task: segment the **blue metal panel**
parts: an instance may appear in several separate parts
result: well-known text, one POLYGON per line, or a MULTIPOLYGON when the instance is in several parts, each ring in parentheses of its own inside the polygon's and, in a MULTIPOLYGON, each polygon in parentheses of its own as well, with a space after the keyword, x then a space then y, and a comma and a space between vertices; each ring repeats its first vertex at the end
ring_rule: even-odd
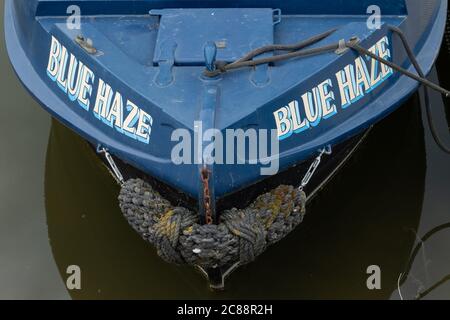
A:
POLYGON ((256 42, 262 42, 273 45, 274 22, 273 21, 273 9, 167 9, 163 10, 152 10, 149 14, 161 16, 154 63, 158 64, 162 48, 167 41, 172 41, 176 43, 175 61, 176 65, 199 65, 204 66, 203 48, 208 41, 216 42, 218 47, 217 60, 232 62, 240 58, 252 49, 252 45, 256 42))
MULTIPOLYGON (((72 4, 80 5, 86 15, 113 14, 135 14, 139 15, 146 14, 152 9, 183 8, 280 8, 284 14, 321 15, 365 15, 368 7, 372 5, 377 5, 382 7, 385 15, 407 15, 405 0, 323 0, 319 1, 279 0, 175 0, 70 0, 72 4)), ((67 5, 66 0, 25 0, 33 6, 37 3, 40 3, 36 14, 38 16, 56 16, 66 14, 67 5)))

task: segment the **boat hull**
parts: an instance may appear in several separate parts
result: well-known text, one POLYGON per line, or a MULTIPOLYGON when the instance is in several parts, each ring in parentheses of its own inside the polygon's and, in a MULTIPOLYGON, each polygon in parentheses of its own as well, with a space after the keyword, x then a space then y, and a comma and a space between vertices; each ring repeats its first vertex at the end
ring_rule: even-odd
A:
MULTIPOLYGON (((34 97, 56 118, 95 145, 100 145, 125 162, 194 199, 201 197, 199 164, 195 163, 179 165, 172 162, 171 151, 176 143, 170 139, 174 129, 182 128, 193 134, 196 120, 203 120, 223 133, 228 129, 244 129, 277 130, 279 145, 279 173, 310 160, 322 146, 339 144, 360 134, 401 105, 418 87, 418 83, 404 76, 386 71, 379 80, 374 66, 367 61, 368 77, 373 81, 361 97, 344 99, 336 75, 345 71, 347 66, 357 67, 358 54, 348 51, 340 55, 332 53, 286 62, 257 71, 256 80, 253 70, 241 70, 223 75, 220 81, 206 81, 200 78, 204 68, 191 61, 187 66, 181 55, 179 65, 174 67, 173 82, 165 86, 158 77, 162 70, 154 56, 148 58, 136 51, 140 44, 145 52, 149 46, 158 44, 158 31, 141 28, 151 28, 154 17, 147 17, 147 10, 181 6, 179 3, 147 1, 85 1, 80 7, 87 16, 82 22, 82 34, 92 38, 101 55, 91 55, 74 41, 80 30, 68 30, 64 25, 67 18, 60 18, 67 6, 67 1, 34 1, 6 0, 5 5, 5 34, 8 51, 12 64, 19 78, 34 97), (148 135, 130 137, 124 130, 110 125, 95 115, 94 109, 100 83, 100 79, 111 86, 115 93, 119 92, 126 106, 138 106, 140 113, 151 117, 151 128, 142 126, 140 132, 148 135), (58 79, 49 75, 52 52, 59 45, 60 50, 66 50, 92 71, 91 105, 80 103, 79 99, 72 99, 66 87, 58 86, 58 79), (312 94, 328 79, 334 88, 336 112, 327 118, 323 115, 317 123, 310 121, 308 128, 303 130, 298 119, 289 119, 290 129, 283 128, 284 115, 305 103, 303 97, 308 91, 312 94), (111 31, 122 36, 121 47, 113 36, 100 28, 111 29, 115 25, 120 29, 111 31), (125 33, 135 31, 135 40, 131 41, 125 33), (263 82, 268 73, 268 83, 263 82)), ((288 1, 281 9, 286 15, 275 29, 274 41, 281 39, 284 43, 302 39, 337 26, 337 31, 322 42, 326 44, 356 35, 364 46, 370 48, 385 40, 381 46, 389 45, 392 60, 412 70, 399 40, 388 31, 388 23, 400 27, 407 36, 414 49, 418 61, 425 73, 430 71, 440 47, 446 19, 447 0, 423 1, 377 1, 385 11, 381 28, 376 30, 366 29, 365 2, 357 1, 346 13, 344 9, 317 5, 308 8, 304 0, 297 6, 290 6, 288 1), (308 13, 300 18, 299 11, 308 13)), ((262 164, 233 164, 213 164, 215 198, 219 200, 266 179, 261 173, 262 164)), ((275 8, 275 2, 247 2, 250 6, 275 8)), ((135 133, 139 130, 140 122, 150 124, 144 118, 136 122, 135 133)), ((185 7, 200 7, 196 2, 185 2, 185 7)), ((226 6, 220 1, 214 1, 215 7, 226 6)))

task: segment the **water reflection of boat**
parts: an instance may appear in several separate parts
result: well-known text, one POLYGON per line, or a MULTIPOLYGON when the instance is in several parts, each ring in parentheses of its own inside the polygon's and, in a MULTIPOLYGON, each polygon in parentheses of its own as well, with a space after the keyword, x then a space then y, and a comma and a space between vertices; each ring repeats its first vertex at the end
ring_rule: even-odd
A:
POLYGON ((307 195, 311 197, 348 157, 369 128, 398 108, 417 88, 420 82, 444 93, 449 93, 424 79, 434 63, 441 43, 446 21, 447 1, 379 0, 374 3, 384 14, 380 24, 372 29, 367 26, 367 2, 355 0, 343 7, 335 1, 323 1, 319 5, 304 1, 211 1, 215 8, 202 8, 197 2, 187 1, 181 4, 175 1, 141 1, 139 5, 125 1, 82 1, 78 9, 84 14, 74 27, 65 16, 69 1, 7 0, 6 5, 6 40, 11 61, 22 82, 50 113, 90 142, 104 155, 122 185, 119 198, 122 211, 132 227, 146 240, 153 243, 166 261, 197 266, 206 272, 215 286, 222 286, 224 273, 255 260, 266 248, 282 239, 303 220, 307 195), (227 142, 219 143, 230 131, 243 133, 242 146, 227 142), (200 135, 201 139, 176 152, 180 138, 187 141, 200 135), (202 134, 208 130, 211 135, 207 140, 202 134), (310 180, 320 162, 320 171, 310 180), (272 132, 271 137, 257 137, 272 132))
MULTIPOLYGON (((397 299, 447 299, 450 282, 448 252, 447 245, 450 240, 450 228, 448 212, 448 187, 442 184, 443 181, 449 181, 448 155, 437 147, 429 132, 425 131, 425 141, 427 160, 426 188, 424 196, 423 213, 417 230, 411 228, 410 232, 416 239, 416 243, 407 262, 398 279, 398 289, 393 293, 392 298, 397 299)), ((431 94, 429 101, 433 110, 433 119, 440 119, 434 124, 443 137, 449 128, 450 118, 447 100, 436 94, 431 94), (447 120, 445 122, 444 109, 447 113, 447 120)), ((450 84, 448 72, 448 60, 450 47, 443 46, 436 66, 437 72, 433 71, 429 78, 439 78, 439 83, 445 86, 450 84)))
POLYGON ((252 264, 235 272, 228 280, 229 290, 217 295, 207 290, 201 276, 189 268, 173 266, 160 261, 154 250, 126 226, 114 201, 118 188, 109 174, 88 144, 57 122, 53 123, 48 150, 46 170, 46 201, 49 236, 55 259, 63 277, 67 277, 66 270, 68 265, 76 264, 81 267, 83 278, 82 291, 71 291, 73 298, 202 298, 212 297, 233 298, 387 298, 396 290, 398 276, 404 269, 415 241, 412 230, 416 230, 421 214, 425 172, 425 151, 417 97, 373 129, 351 163, 343 169, 321 194, 310 203, 310 213, 300 229, 252 264), (365 267, 376 263, 382 268, 383 284, 381 291, 367 289, 365 267))

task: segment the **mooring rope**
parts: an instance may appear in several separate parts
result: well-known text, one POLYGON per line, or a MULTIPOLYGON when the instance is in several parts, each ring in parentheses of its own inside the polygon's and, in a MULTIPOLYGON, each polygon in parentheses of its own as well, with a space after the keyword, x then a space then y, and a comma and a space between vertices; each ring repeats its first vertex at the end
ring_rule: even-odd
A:
MULTIPOLYGON (((418 82, 424 86, 426 111, 428 122, 432 136, 439 148, 446 153, 450 155, 450 148, 445 145, 439 135, 435 126, 431 113, 431 107, 427 88, 431 88, 448 98, 450 97, 450 91, 427 79, 420 66, 411 47, 408 42, 406 37, 401 29, 389 24, 388 29, 393 33, 398 35, 408 56, 408 57, 417 73, 416 74, 396 64, 377 55, 365 48, 359 45, 359 40, 355 36, 348 41, 343 40, 339 42, 315 48, 303 49, 305 46, 286 54, 281 54, 269 57, 259 59, 251 60, 265 50, 258 49, 253 50, 243 58, 231 63, 226 63, 219 61, 215 62, 216 69, 212 71, 205 69, 204 75, 210 77, 214 77, 232 70, 248 67, 254 67, 263 64, 268 64, 287 60, 326 53, 347 48, 351 49, 362 55, 365 55, 377 61, 418 82)), ((306 40, 309 45, 318 42, 336 30, 330 30, 316 37, 306 40)), ((448 34, 449 27, 447 24, 447 30, 446 35, 447 42, 450 37, 448 34)))
MULTIPOLYGON (((216 69, 213 71, 205 70, 203 75, 210 77, 214 77, 230 71, 247 67, 254 67, 259 65, 279 62, 283 61, 326 53, 345 48, 353 49, 359 53, 370 57, 417 81, 422 84, 435 90, 450 98, 450 91, 428 80, 422 72, 413 52, 408 43, 406 38, 401 30, 398 27, 392 26, 387 27, 393 32, 399 35, 410 59, 412 63, 419 75, 413 73, 400 66, 373 53, 367 49, 359 45, 359 39, 354 37, 348 41, 343 41, 313 48, 296 50, 285 54, 276 55, 269 57, 252 60, 249 59, 256 57, 261 52, 261 48, 252 51, 243 58, 231 63, 227 63, 220 61, 215 62, 216 69)), ((331 30, 315 38, 314 42, 307 40, 310 44, 318 41, 318 39, 323 39, 325 34, 331 34, 335 30, 331 30)))

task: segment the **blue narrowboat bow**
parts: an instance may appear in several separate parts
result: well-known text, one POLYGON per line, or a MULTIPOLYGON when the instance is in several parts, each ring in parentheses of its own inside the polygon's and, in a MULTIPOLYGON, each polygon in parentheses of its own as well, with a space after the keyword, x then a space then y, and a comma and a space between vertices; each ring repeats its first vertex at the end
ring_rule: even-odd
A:
MULTIPOLYGON (((268 245, 277 241, 296 226, 303 218, 305 197, 303 189, 325 153, 340 153, 343 158, 368 128, 400 106, 418 87, 420 82, 434 86, 418 76, 410 58, 412 52, 425 75, 430 71, 440 49, 447 17, 447 0, 234 0, 177 0, 5 0, 5 35, 9 56, 16 73, 27 89, 53 116, 78 133, 103 153, 116 176, 123 185, 120 197, 121 208, 130 223, 143 237, 156 245, 161 256, 171 262, 199 265, 213 277, 214 272, 251 261, 268 245), (272 134, 260 143, 270 145, 266 153, 255 158, 239 159, 238 143, 230 149, 220 144, 223 161, 212 161, 203 153, 212 144, 216 149, 208 155, 217 155, 220 135, 227 137, 228 132, 254 132, 272 134), (183 161, 174 161, 174 151, 178 149, 185 132, 191 134, 193 145, 178 154, 183 161), (172 197, 169 202, 159 194, 169 189, 172 197), (214 129, 209 139, 201 139, 209 129, 214 129)), ((244 144, 244 154, 250 154, 252 143, 244 144)), ((251 141, 251 135, 245 135, 243 141, 251 141)))

